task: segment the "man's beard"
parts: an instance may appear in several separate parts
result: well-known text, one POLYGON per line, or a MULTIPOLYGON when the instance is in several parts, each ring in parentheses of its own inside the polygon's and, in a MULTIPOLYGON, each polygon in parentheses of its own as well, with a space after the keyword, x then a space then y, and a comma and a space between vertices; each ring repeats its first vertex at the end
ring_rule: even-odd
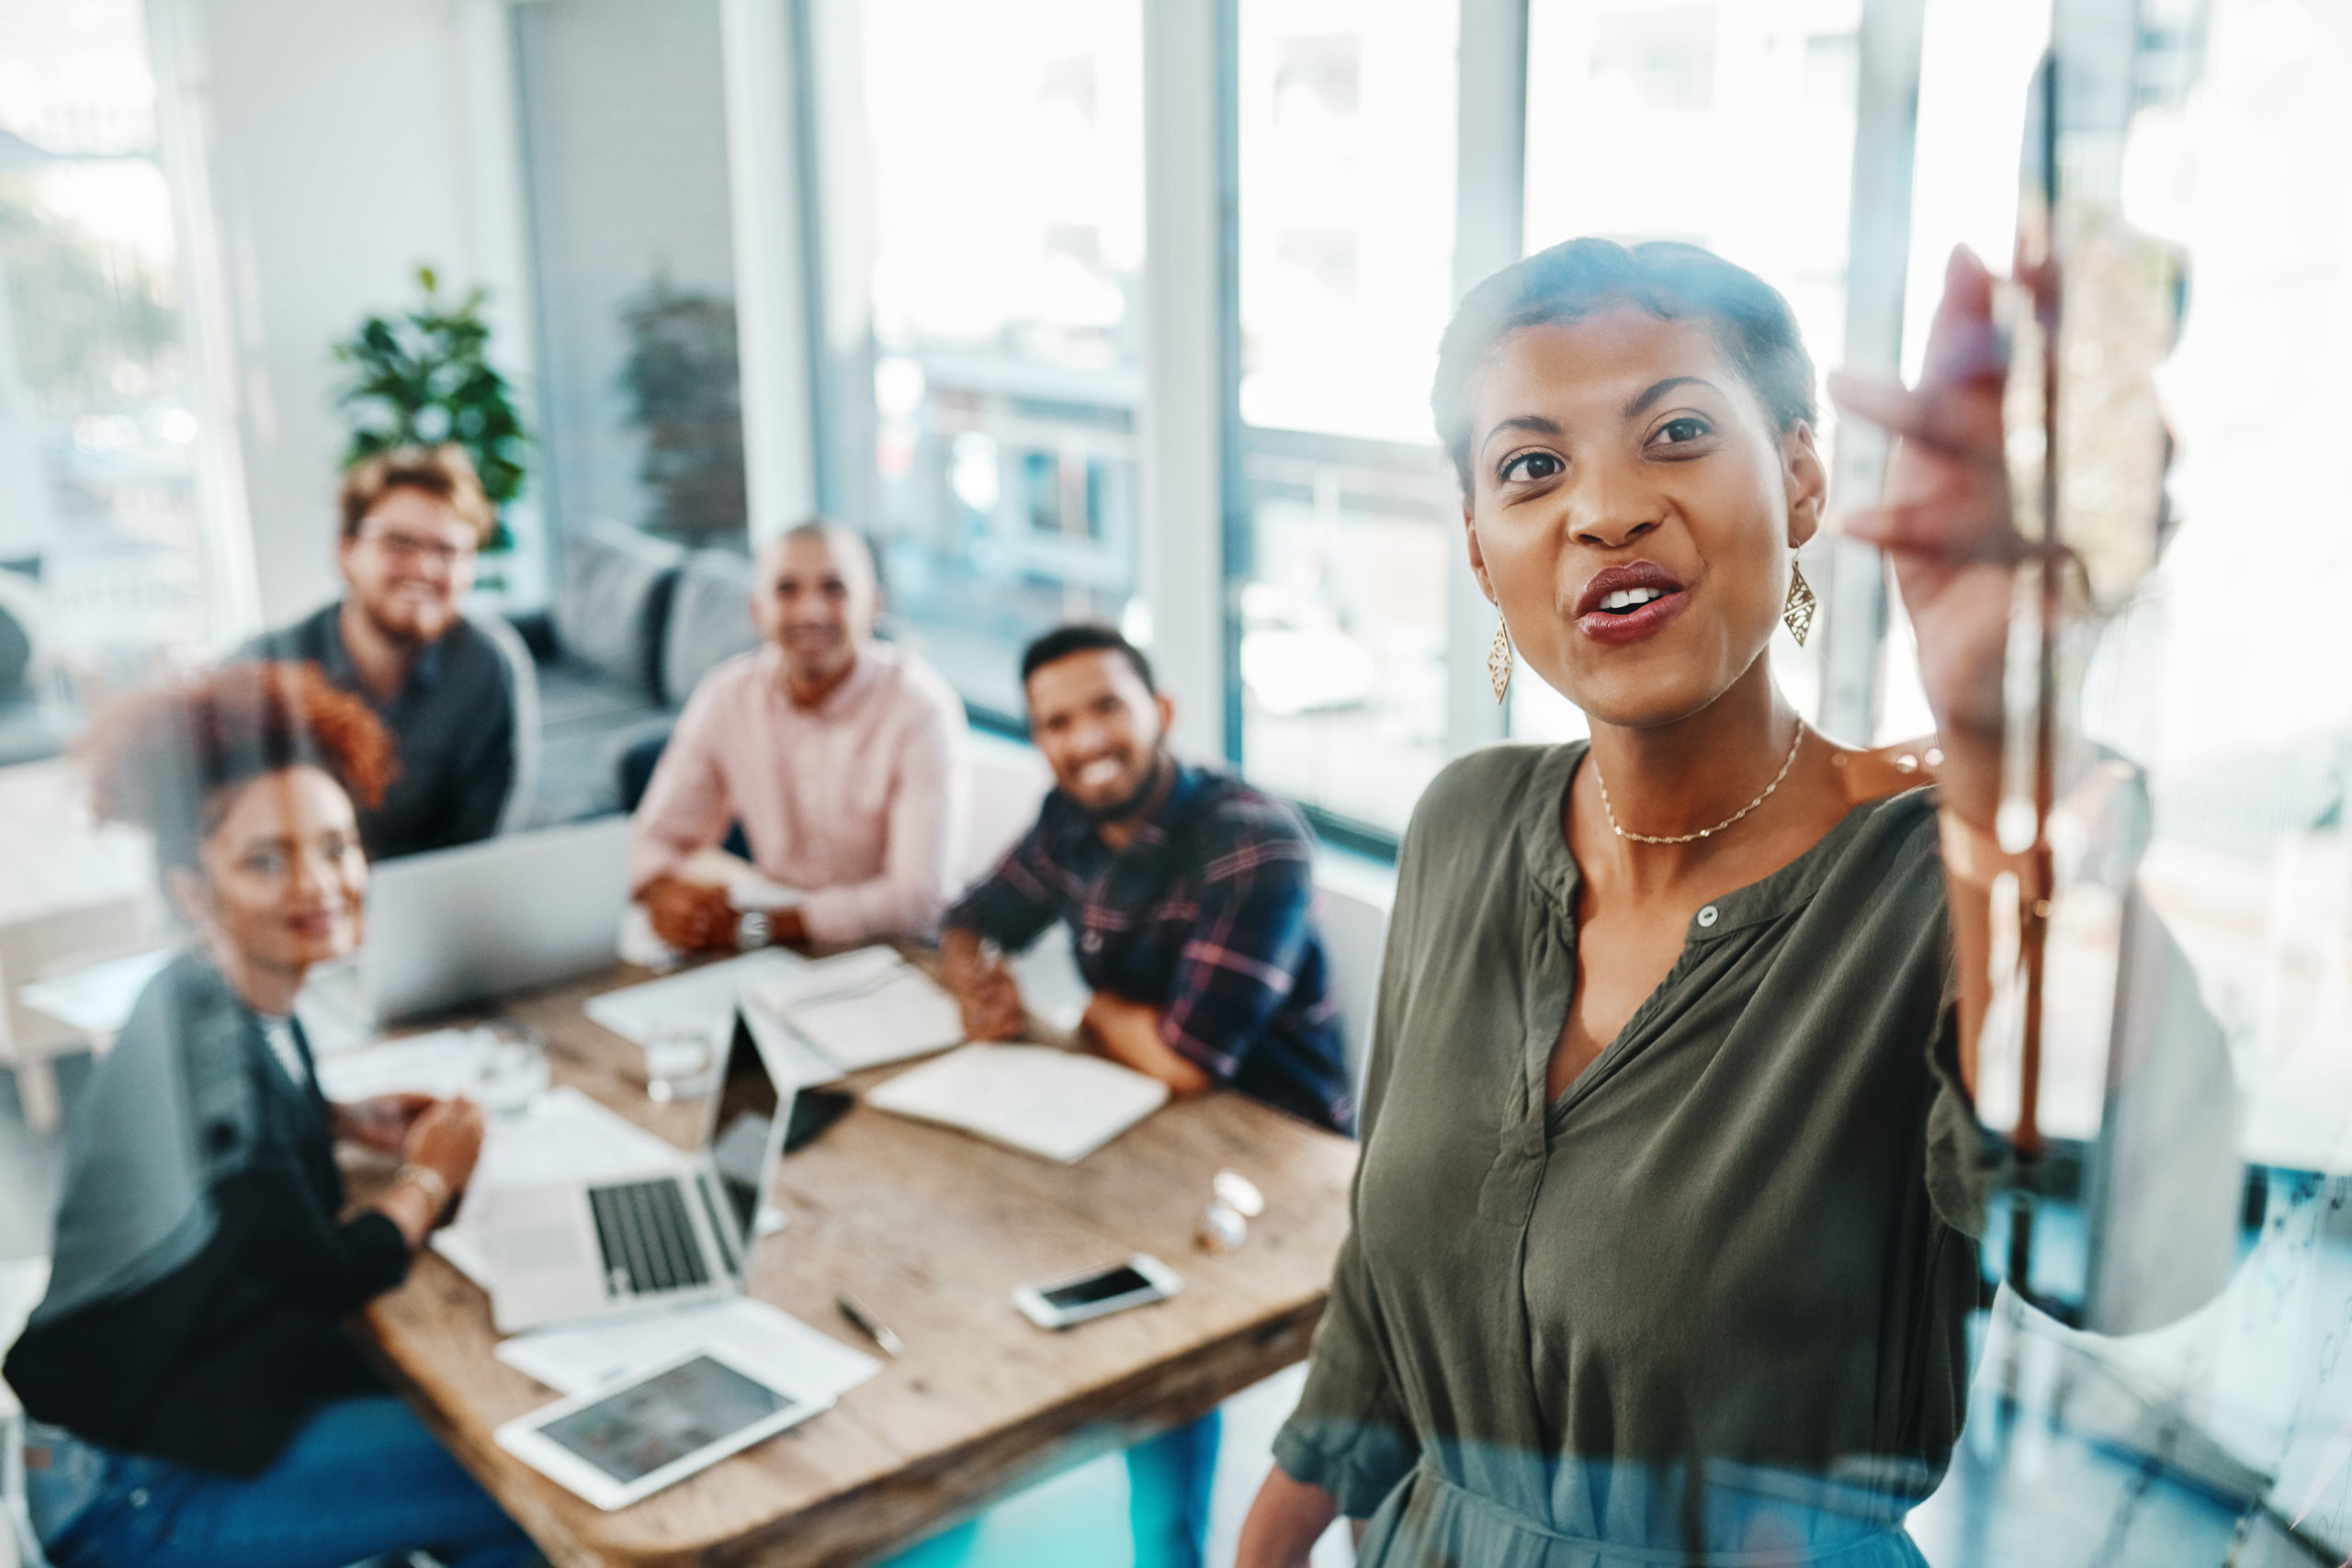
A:
POLYGON ((363 601, 360 609, 377 633, 390 642, 412 650, 426 646, 450 629, 458 618, 458 612, 451 606, 438 604, 428 610, 412 611, 403 625, 391 622, 363 601))
POLYGON ((1151 762, 1136 789, 1114 804, 1102 807, 1090 807, 1080 802, 1081 811, 1092 821, 1098 824, 1118 822, 1131 818, 1141 812, 1172 765, 1172 760, 1163 745, 1155 746, 1151 762))

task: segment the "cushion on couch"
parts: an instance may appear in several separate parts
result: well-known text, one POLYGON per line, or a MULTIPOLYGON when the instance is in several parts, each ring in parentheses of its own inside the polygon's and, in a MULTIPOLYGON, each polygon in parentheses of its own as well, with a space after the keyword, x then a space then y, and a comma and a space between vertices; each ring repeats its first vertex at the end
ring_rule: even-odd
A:
POLYGON ((20 573, 0 570, 0 700, 28 695, 41 618, 39 587, 20 573))
POLYGON ((662 637, 669 601, 685 553, 680 547, 610 524, 600 524, 564 542, 560 589, 553 615, 564 653, 650 697, 658 693, 662 637))
POLYGON ((661 690, 663 700, 674 708, 684 705, 701 678, 719 662, 757 647, 762 637, 752 617, 750 602, 756 580, 752 561, 730 551, 702 548, 690 556, 680 572, 670 603, 661 661, 661 690))

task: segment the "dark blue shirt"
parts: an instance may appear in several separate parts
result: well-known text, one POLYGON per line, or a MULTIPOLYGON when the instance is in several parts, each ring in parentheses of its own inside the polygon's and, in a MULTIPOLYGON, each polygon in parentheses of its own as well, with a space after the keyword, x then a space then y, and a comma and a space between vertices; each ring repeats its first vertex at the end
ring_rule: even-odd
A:
POLYGON ((340 601, 291 626, 261 635, 241 650, 243 659, 309 661, 319 665, 332 682, 368 702, 392 735, 399 768, 379 807, 357 810, 365 852, 374 861, 476 841, 495 834, 514 774, 513 678, 505 658, 489 637, 463 618, 416 654, 401 691, 388 703, 379 704, 366 691, 341 637, 340 601))
POLYGON ((1081 976, 1091 988, 1159 1009, 1163 1041, 1217 1081, 1319 1124, 1348 1132, 1354 1123, 1353 1096, 1326 956, 1313 920, 1312 838, 1295 811, 1227 775, 1181 766, 1164 804, 1125 849, 1112 849, 1081 807, 1058 789, 1048 795, 1036 823, 991 874, 952 908, 944 921, 1013 950, 1025 948, 1057 918, 1071 925, 1081 976))

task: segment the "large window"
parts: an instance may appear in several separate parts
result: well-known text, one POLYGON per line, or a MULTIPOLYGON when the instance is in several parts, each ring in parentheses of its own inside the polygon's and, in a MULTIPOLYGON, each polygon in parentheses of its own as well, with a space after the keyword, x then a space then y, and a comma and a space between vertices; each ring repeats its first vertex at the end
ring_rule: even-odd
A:
POLYGON ((1252 525, 1247 561, 1227 563, 1238 578, 1243 766, 1255 782, 1343 817, 1394 832, 1444 756, 1448 556, 1461 549, 1458 503, 1430 429, 1429 382, 1451 302, 1455 161, 1454 9, 1409 0, 1240 0, 1238 74, 1243 459, 1252 525))
POLYGON ((1140 9, 1137 0, 1028 0, 981 6, 959 0, 862 0, 863 96, 871 248, 875 503, 898 636, 921 647, 978 707, 1008 717, 1023 713, 1016 662, 1023 643, 1063 619, 1128 620, 1138 511, 1136 428, 1142 384, 1139 293, 1144 248, 1140 9))
MULTIPOLYGON (((1531 0, 1525 237, 1530 251, 1585 234, 1622 241, 1678 240, 1702 244, 1756 272, 1788 298, 1818 370, 1834 368, 1844 356, 1849 217, 1855 140, 1861 0, 1736 0, 1702 4, 1663 0, 1531 0)), ((1514 682, 1510 720, 1513 734, 1540 740, 1582 734, 1582 716, 1538 681, 1514 682)), ((1783 693, 1810 717, 1818 700, 1817 641, 1802 650, 1784 634, 1776 636, 1772 655, 1783 693)), ((1825 457, 1836 434, 1825 396, 1825 457)))
POLYGON ((514 6, 523 142, 537 271, 544 495, 559 534, 616 523, 694 544, 743 544, 746 500, 721 34, 718 0, 564 0, 564 4, 514 6))
POLYGON ((159 657, 204 647, 217 631, 229 592, 200 502, 199 397, 188 344, 174 198, 159 164, 157 88, 138 0, 23 0, 0 10, 0 570, 14 573, 10 609, 34 602, 62 666, 106 682, 131 677, 159 657))

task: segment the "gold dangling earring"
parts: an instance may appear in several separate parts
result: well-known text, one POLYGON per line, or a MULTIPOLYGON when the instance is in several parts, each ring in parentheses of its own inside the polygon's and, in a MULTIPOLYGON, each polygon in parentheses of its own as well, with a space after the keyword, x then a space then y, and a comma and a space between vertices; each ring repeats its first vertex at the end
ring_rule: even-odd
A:
POLYGON ((1791 581, 1782 617, 1793 639, 1801 649, 1804 644, 1817 607, 1817 598, 1804 576, 1801 567, 1792 559, 1791 581))
POLYGON ((1513 673, 1514 656, 1506 624, 1499 620, 1487 657, 1487 666, 1497 704, 1500 705, 1504 700, 1513 673))

